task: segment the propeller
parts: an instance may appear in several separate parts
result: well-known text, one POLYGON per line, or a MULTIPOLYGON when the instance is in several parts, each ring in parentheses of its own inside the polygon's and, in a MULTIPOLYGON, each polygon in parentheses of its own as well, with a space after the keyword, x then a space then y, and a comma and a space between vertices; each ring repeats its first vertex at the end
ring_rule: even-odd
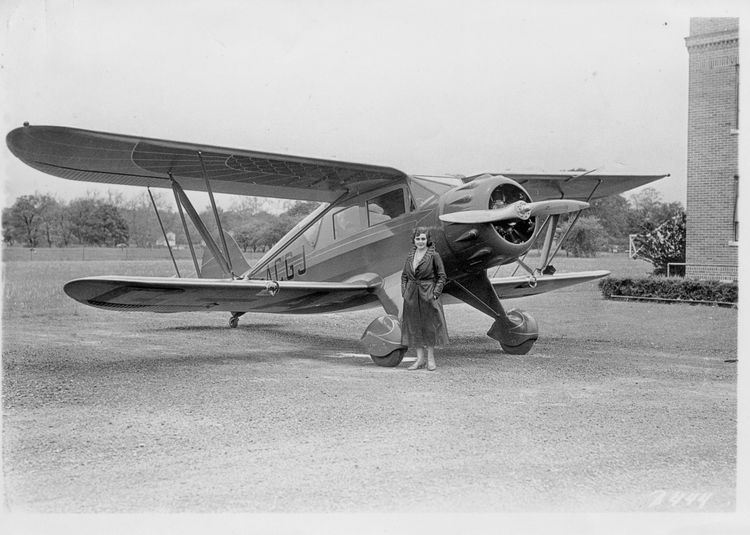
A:
POLYGON ((477 210, 460 211, 438 216, 440 220, 449 223, 477 224, 482 223, 494 223, 514 219, 526 220, 532 217, 553 215, 579 211, 589 207, 589 203, 573 200, 557 199, 533 202, 518 201, 497 209, 477 210))

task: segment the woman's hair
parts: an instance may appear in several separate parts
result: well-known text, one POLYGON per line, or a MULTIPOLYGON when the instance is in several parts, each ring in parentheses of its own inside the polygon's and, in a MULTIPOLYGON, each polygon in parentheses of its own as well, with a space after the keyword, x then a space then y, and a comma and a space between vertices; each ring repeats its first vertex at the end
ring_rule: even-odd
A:
POLYGON ((414 240, 418 234, 425 234, 427 238, 427 246, 429 247, 433 246, 431 234, 429 227, 423 227, 418 226, 414 230, 411 236, 411 242, 413 246, 414 240))

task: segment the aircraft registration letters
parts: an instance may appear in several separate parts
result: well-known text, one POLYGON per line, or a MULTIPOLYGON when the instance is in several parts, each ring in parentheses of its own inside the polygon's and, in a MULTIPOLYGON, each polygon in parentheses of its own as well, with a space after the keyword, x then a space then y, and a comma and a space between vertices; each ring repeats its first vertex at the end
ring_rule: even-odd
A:
POLYGON ((307 268, 306 254, 304 244, 301 251, 296 258, 293 252, 288 252, 282 257, 280 256, 275 258, 266 269, 265 275, 265 279, 274 281, 285 280, 293 280, 295 275, 302 275, 306 273, 307 268), (295 270, 295 266, 301 265, 301 266, 295 270))

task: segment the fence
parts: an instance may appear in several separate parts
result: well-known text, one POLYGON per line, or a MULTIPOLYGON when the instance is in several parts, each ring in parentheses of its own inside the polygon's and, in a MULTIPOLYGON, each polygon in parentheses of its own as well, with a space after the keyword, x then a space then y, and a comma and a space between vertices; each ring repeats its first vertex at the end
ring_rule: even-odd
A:
MULTIPOLYGON (((118 261, 155 260, 170 260, 168 248, 143 248, 129 247, 117 248, 95 247, 46 248, 2 247, 2 261, 6 262, 13 261, 118 261)), ((191 257, 189 249, 172 249, 177 260, 189 260, 191 257)), ((249 252, 244 254, 245 257, 251 265, 263 254, 249 252)), ((203 250, 202 246, 195 246, 196 254, 199 260, 203 257, 203 250)))

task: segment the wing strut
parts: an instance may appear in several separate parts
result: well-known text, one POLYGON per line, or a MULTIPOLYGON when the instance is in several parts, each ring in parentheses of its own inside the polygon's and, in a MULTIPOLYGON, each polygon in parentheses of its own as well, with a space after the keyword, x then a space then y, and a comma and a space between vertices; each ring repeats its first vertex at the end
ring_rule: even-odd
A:
POLYGON ((560 215, 557 214, 550 216, 549 226, 547 228, 545 239, 542 251, 541 269, 545 269, 551 261, 550 254, 551 248, 556 228, 559 221, 560 215))
MULTIPOLYGON (((536 274, 553 275, 556 269, 550 265, 557 254, 568 235, 577 222, 583 210, 579 210, 561 238, 558 241, 555 250, 550 254, 554 239, 554 235, 560 218, 560 214, 554 214, 547 217, 541 226, 535 240, 541 235, 541 231, 547 225, 545 239, 541 251, 541 257, 540 268, 532 269, 528 266, 520 259, 516 260, 517 265, 510 277, 514 276, 520 267, 527 271, 531 276, 532 289, 536 284, 536 274)), ((600 178, 587 197, 586 202, 589 202, 602 181, 600 178)), ((577 178, 591 172, 591 171, 575 177, 571 177, 571 179, 577 178)))
POLYGON ((194 265, 196 273, 196 277, 200 278, 201 274, 199 265, 197 259, 184 214, 181 202, 175 187, 176 182, 170 171, 169 176, 178 210, 184 229, 194 265))
POLYGON ((206 245, 214 256, 219 266, 223 273, 231 278, 235 278, 226 259, 222 254, 210 233, 203 222, 184 191, 175 179, 171 177, 172 187, 196 228, 203 239, 206 245))
MULTIPOLYGON (((170 175, 172 188, 178 200, 178 204, 182 205, 204 241, 206 245, 216 260, 219 267, 224 275, 230 278, 235 278, 227 260, 221 252, 219 248, 182 188, 176 180, 170 175)), ((197 269, 197 260, 194 255, 194 259, 197 269)))
POLYGON ((229 252, 216 205, 214 197, 208 177, 203 157, 202 152, 198 150, 197 154, 201 164, 202 172, 206 184, 206 188, 210 199, 212 208, 225 255, 227 265, 228 265, 230 273, 233 273, 231 257, 229 252))
MULTIPOLYGON (((545 262, 540 269, 543 273, 545 271, 556 255, 570 232, 577 222, 582 212, 583 211, 578 211, 572 221, 559 241, 553 253, 548 258, 545 254, 545 262)), ((586 202, 590 201, 598 187, 601 185, 602 181, 600 178, 597 183, 593 188, 589 194, 586 202)), ((546 254, 550 251, 544 250, 546 254)), ((557 223, 557 221, 553 221, 553 223, 557 223)), ((551 246, 551 241, 549 245, 551 246)))
POLYGON ((173 254, 171 246, 167 237, 167 235, 157 208, 154 198, 150 189, 150 187, 146 187, 153 206, 155 211, 156 216, 161 229, 171 258, 176 271, 177 277, 181 278, 179 270, 173 254))

